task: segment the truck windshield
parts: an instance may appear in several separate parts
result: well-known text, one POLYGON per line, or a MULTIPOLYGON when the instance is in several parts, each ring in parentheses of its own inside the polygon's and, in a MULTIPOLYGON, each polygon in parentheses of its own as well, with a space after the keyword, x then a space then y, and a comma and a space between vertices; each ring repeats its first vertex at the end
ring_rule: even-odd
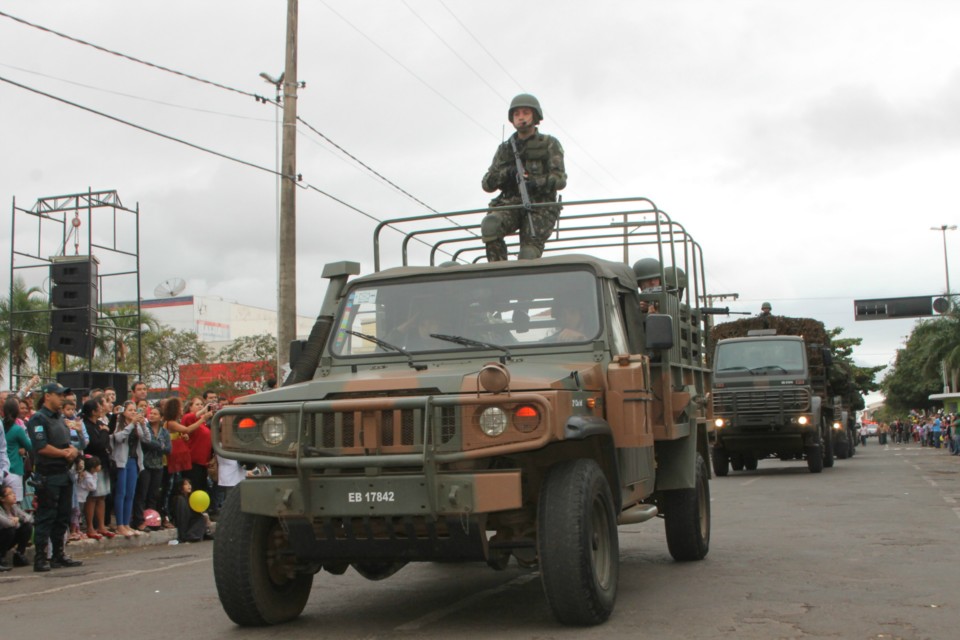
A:
POLYGON ((359 338, 347 331, 362 333, 411 352, 469 350, 487 348, 470 342, 511 349, 518 346, 555 343, 589 343, 597 337, 601 329, 596 276, 585 269, 559 272, 526 271, 505 276, 484 274, 476 277, 421 279, 413 281, 373 283, 351 288, 335 322, 330 348, 334 355, 355 356, 389 352, 371 340, 359 338))
POLYGON ((715 362, 715 374, 719 376, 726 375, 742 375, 746 372, 755 375, 774 375, 788 373, 803 372, 805 367, 803 343, 795 340, 764 339, 751 341, 740 341, 721 344, 717 346, 715 362))

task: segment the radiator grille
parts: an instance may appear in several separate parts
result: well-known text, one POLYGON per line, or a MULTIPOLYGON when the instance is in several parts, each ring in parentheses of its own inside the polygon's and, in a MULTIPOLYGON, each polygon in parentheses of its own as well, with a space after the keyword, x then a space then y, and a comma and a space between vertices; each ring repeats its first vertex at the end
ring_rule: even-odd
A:
POLYGON ((755 413, 775 411, 805 411, 809 409, 810 404, 808 391, 804 389, 751 389, 753 390, 721 391, 714 391, 714 411, 721 413, 730 413, 734 412, 749 413, 755 413))

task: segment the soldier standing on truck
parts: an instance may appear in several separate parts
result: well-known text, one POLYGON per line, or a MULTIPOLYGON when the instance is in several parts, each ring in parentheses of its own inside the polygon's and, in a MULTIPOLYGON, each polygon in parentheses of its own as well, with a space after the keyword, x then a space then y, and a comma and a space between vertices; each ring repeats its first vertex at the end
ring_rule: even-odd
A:
POLYGON ((544 119, 539 101, 531 94, 521 94, 512 99, 507 118, 517 131, 498 147, 494 158, 482 181, 483 190, 490 193, 500 190, 500 194, 489 203, 491 207, 521 205, 511 209, 488 213, 482 221, 481 230, 488 262, 507 260, 506 236, 519 231, 520 243, 518 259, 533 259, 541 256, 546 241, 555 228, 560 212, 560 206, 532 208, 531 204, 557 202, 557 192, 565 187, 567 177, 565 172, 562 146, 556 138, 539 132, 537 126, 544 119))
POLYGON ((772 311, 772 305, 768 302, 763 302, 761 306, 761 310, 759 314, 760 317, 766 316, 770 316, 772 311))

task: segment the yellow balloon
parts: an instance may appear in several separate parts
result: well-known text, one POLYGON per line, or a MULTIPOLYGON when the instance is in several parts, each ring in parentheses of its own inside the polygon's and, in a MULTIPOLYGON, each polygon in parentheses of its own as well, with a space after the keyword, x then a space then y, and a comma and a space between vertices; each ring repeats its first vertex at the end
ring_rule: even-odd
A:
POLYGON ((193 491, 189 497, 189 504, 192 510, 199 513, 206 511, 210 504, 210 497, 205 491, 197 490, 198 491, 193 491))

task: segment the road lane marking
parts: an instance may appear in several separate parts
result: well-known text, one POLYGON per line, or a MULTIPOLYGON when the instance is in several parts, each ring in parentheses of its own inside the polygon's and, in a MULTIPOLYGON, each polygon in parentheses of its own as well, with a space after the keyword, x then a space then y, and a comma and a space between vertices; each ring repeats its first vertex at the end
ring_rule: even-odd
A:
POLYGON ((948 504, 956 504, 957 500, 951 496, 948 496, 944 495, 943 498, 948 504))
POLYGON ((539 577, 539 572, 520 576, 502 585, 473 594, 451 605, 427 614, 413 621, 395 627, 394 631, 414 631, 433 623, 480 600, 513 588, 521 586, 539 577))
POLYGON ((960 508, 953 508, 954 513, 956 514, 959 519, 960 517, 960 508))
POLYGON ((111 581, 113 580, 166 571, 202 562, 210 562, 209 558, 201 558, 174 564, 163 567, 141 570, 132 570, 110 576, 67 585, 64 585, 41 591, 23 593, 0 597, 0 602, 5 602, 25 598, 62 592, 68 590, 111 581))
POLYGON ((933 479, 928 476, 922 476, 923 479, 929 483, 932 487, 936 488, 940 487, 939 486, 933 479))
POLYGON ((760 479, 761 478, 757 477, 750 480, 741 483, 741 486, 746 486, 760 479))

